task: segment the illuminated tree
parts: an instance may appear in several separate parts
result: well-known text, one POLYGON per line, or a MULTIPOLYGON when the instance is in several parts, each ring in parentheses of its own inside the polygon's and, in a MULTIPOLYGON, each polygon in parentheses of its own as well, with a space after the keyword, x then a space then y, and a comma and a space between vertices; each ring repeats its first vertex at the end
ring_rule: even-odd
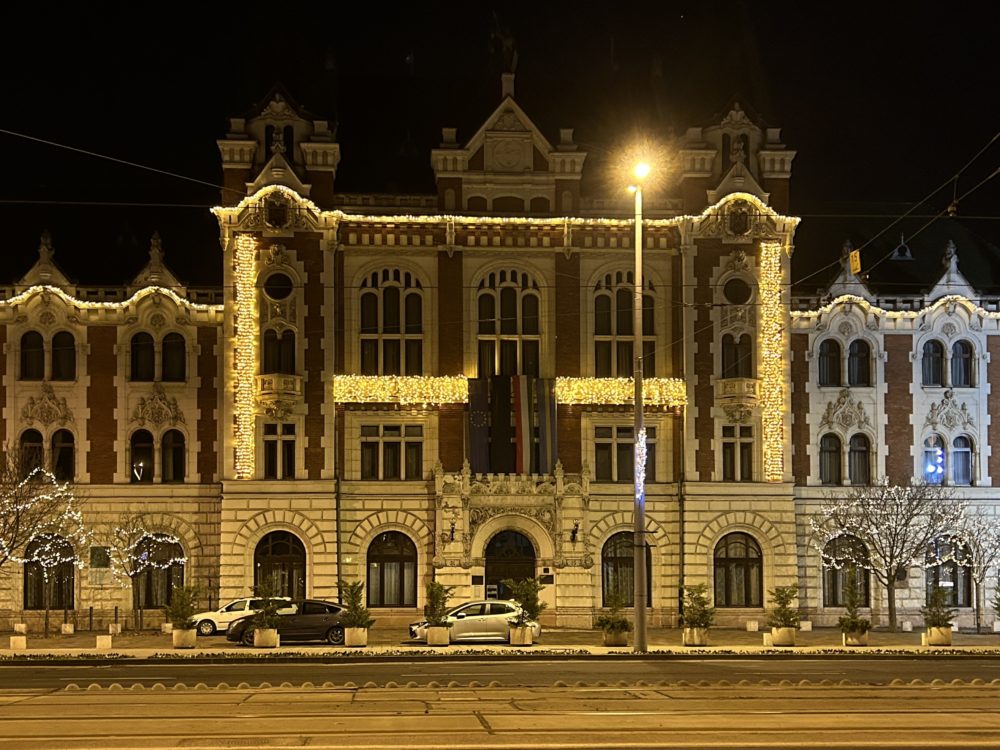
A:
POLYGON ((962 557, 956 561, 968 568, 975 586, 975 612, 977 633, 981 628, 983 605, 985 598, 985 584, 990 571, 1000 563, 1000 520, 994 515, 988 514, 981 506, 966 514, 955 536, 955 540, 964 543, 953 545, 962 557))
POLYGON ((887 591, 889 630, 895 632, 897 624, 895 589, 897 580, 905 580, 905 571, 912 566, 931 567, 951 559, 955 545, 945 545, 945 557, 936 552, 935 540, 954 534, 962 526, 966 505, 948 490, 939 486, 916 483, 903 486, 891 485, 883 478, 878 484, 853 488, 844 495, 831 496, 824 500, 818 512, 811 520, 814 546, 820 551, 825 565, 839 568, 847 566, 868 570, 887 591), (829 541, 844 535, 854 536, 863 546, 863 550, 855 544, 826 546, 829 541), (829 554, 829 549, 837 550, 835 558, 829 554))
POLYGON ((152 574, 156 571, 168 571, 176 565, 182 565, 187 561, 184 556, 175 556, 173 551, 179 544, 179 539, 168 533, 152 531, 149 516, 140 512, 125 511, 116 520, 103 525, 98 532, 99 543, 107 549, 111 575, 122 588, 131 588, 135 628, 142 629, 144 602, 140 583, 144 576, 152 574))

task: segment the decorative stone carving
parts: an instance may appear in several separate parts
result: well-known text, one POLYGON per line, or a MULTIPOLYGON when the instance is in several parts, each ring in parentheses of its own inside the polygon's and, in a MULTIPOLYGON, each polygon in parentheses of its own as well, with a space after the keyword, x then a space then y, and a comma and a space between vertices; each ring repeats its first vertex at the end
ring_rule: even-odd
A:
POLYGON ((550 536, 554 536, 555 524, 555 514, 552 507, 542 506, 501 506, 485 506, 473 507, 470 511, 470 531, 469 536, 473 537, 480 526, 495 516, 514 515, 530 518, 540 523, 546 530, 550 536))
POLYGON ((493 496, 508 495, 554 495, 554 488, 551 482, 534 480, 529 477, 522 478, 517 475, 501 475, 487 475, 483 478, 471 483, 470 488, 470 495, 489 495, 493 496))
POLYGON ((21 418, 24 423, 30 425, 37 421, 44 427, 56 423, 63 425, 74 422, 74 418, 65 398, 57 397, 49 383, 43 382, 41 386, 42 394, 37 397, 31 396, 22 409, 21 418))
POLYGON ((820 422, 820 427, 838 427, 844 429, 855 427, 865 427, 871 425, 869 417, 861 401, 852 399, 850 390, 845 388, 841 390, 837 399, 828 403, 820 422))
POLYGON ((941 330, 944 335, 950 338, 955 336, 957 334, 958 330, 957 326, 952 322, 948 322, 943 325, 941 330))
POLYGON ((276 400, 258 401, 258 408, 267 416, 272 419, 283 420, 291 413, 295 405, 295 402, 281 399, 274 399, 276 400))
POLYGON ((727 405, 723 407, 728 422, 736 424, 746 423, 750 421, 752 414, 751 409, 741 405, 727 405))
POLYGON ((282 244, 276 243, 269 246, 265 251, 264 260, 265 264, 269 266, 282 265, 288 265, 289 261, 286 247, 282 244))
POLYGON ((929 426, 935 429, 942 427, 950 431, 959 427, 964 428, 969 428, 973 427, 974 422, 966 403, 957 404, 954 398, 954 392, 948 388, 939 404, 932 404, 925 420, 925 426, 929 426))
POLYGON ((726 271, 749 273, 750 267, 745 250, 739 249, 732 253, 731 257, 726 267, 726 271))
POLYGON ((491 129, 498 131, 527 131, 526 127, 512 110, 505 110, 497 119, 491 129))
POLYGON ((50 310, 44 310, 39 317, 39 321, 43 326, 50 327, 55 323, 56 317, 54 313, 50 310))
POLYGON ((846 337, 851 336, 854 332, 854 327, 852 323, 848 321, 842 321, 838 327, 838 330, 841 335, 846 337))
POLYGON ((155 330, 160 330, 166 323, 166 319, 163 314, 158 312, 153 314, 150 318, 150 326, 155 330))
POLYGON ((131 421, 143 426, 147 423, 158 427, 165 424, 176 425, 185 423, 185 419, 176 398, 167 396, 162 386, 158 383, 153 385, 153 391, 149 396, 141 397, 132 414, 131 421))

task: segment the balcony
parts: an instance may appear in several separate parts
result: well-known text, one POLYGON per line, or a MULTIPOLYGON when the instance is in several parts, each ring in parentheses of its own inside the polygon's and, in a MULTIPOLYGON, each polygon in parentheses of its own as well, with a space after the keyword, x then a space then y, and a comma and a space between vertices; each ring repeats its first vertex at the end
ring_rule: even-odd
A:
POLYGON ((282 374, 266 374, 257 376, 257 397, 262 401, 278 401, 299 400, 303 394, 302 377, 298 375, 282 374))
POLYGON ((720 378, 715 381, 715 401, 718 406, 740 406, 748 408, 752 408, 757 405, 759 396, 759 380, 747 378, 720 378))

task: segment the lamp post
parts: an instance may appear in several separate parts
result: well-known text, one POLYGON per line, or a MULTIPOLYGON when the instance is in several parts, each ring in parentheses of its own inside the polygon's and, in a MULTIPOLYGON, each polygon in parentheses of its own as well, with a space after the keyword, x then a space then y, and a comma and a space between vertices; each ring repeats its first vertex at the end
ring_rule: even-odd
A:
POLYGON ((634 363, 634 427, 633 431, 634 447, 634 540, 633 544, 635 633, 633 649, 635 653, 645 653, 647 649, 646 622, 646 611, 645 518, 645 480, 646 438, 643 409, 643 288, 642 265, 642 182, 650 173, 650 165, 640 161, 632 172, 637 182, 629 189, 634 193, 635 207, 635 256, 633 309, 634 363))

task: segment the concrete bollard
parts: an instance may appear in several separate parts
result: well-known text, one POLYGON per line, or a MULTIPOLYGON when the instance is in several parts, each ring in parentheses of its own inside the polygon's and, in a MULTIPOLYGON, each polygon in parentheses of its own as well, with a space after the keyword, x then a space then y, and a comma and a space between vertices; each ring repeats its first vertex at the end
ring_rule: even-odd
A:
POLYGON ((746 632, 758 632, 759 628, 759 622, 755 620, 747 620, 746 623, 746 632))
POLYGON ((27 650, 27 639, 26 635, 14 635, 10 637, 10 650, 27 650))
POLYGON ((95 648, 98 650, 108 650, 112 648, 112 643, 113 637, 110 635, 98 635, 96 638, 96 644, 95 648))
POLYGON ((803 620, 799 622, 801 632, 811 632, 813 629, 813 623, 808 620, 803 620))
POLYGON ((1000 618, 993 623, 993 632, 996 633, 1000 633, 1000 618))
POLYGON ((959 632, 959 625, 956 623, 952 623, 951 628, 952 632, 959 632))
POLYGON ((108 626, 109 635, 120 635, 122 631, 122 626, 118 623, 110 623, 108 626))
POLYGON ((928 644, 928 640, 927 633, 925 633, 927 632, 921 633, 921 646, 927 646, 928 644))
POLYGON ((913 632, 913 625, 911 621, 902 621, 902 632, 913 632))
POLYGON ((763 647, 773 647, 773 637, 771 633, 766 633, 766 631, 763 635, 763 647))
POLYGON ((167 622, 161 624, 161 634, 171 634, 173 631, 173 627, 172 623, 167 622))
POLYGON ((15 623, 13 627, 15 634, 26 635, 28 631, 28 627, 26 623, 15 623))
POLYGON ((73 635, 75 631, 75 625, 72 623, 61 623, 61 635, 73 635))

